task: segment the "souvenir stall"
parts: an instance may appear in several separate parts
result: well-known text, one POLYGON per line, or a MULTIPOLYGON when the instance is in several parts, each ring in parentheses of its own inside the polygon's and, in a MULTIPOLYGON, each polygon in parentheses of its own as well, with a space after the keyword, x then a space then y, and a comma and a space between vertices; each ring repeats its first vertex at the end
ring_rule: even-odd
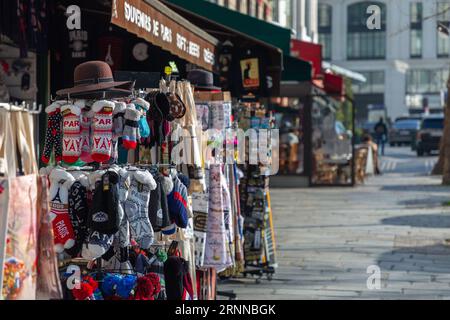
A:
MULTIPOLYGON (((231 118, 231 105, 218 100, 204 109, 200 107, 206 100, 194 93, 189 81, 161 81, 160 87, 140 96, 131 90, 131 83, 114 81, 109 67, 105 62, 94 61, 81 64, 74 71, 74 87, 57 91, 58 98, 45 109, 48 118, 45 144, 40 160, 49 165, 39 170, 48 185, 49 218, 52 226, 55 254, 58 260, 60 287, 64 299, 89 300, 105 299, 170 300, 216 299, 216 273, 237 268, 242 258, 242 240, 234 234, 242 234, 239 223, 235 166, 215 162, 221 155, 217 152, 201 154, 201 145, 213 143, 219 147, 222 142, 198 139, 204 136, 192 134, 207 121, 205 129, 225 130, 229 125, 231 118), (89 79, 112 79, 109 81, 87 83, 89 79), (206 111, 210 116, 197 116, 206 111), (128 154, 122 159, 120 154, 124 151, 128 154), (179 135, 182 129, 188 135, 179 135)), ((206 73, 202 69, 190 73, 188 79, 196 84, 196 90, 209 88, 200 86, 196 73, 206 73)))
MULTIPOLYGON (((45 109, 46 122, 42 146, 35 157, 27 154, 27 159, 39 159, 42 165, 38 176, 36 168, 31 172, 43 181, 29 183, 38 187, 37 196, 32 199, 35 210, 27 211, 36 225, 34 232, 28 222, 22 226, 20 236, 28 236, 27 249, 33 247, 38 254, 22 262, 15 247, 15 239, 8 235, 1 261, 5 299, 126 299, 153 300, 214 299, 216 295, 216 272, 234 268, 239 245, 238 239, 237 182, 234 167, 206 166, 209 162, 201 153, 201 135, 197 135, 197 116, 193 89, 188 81, 176 81, 169 75, 154 86, 139 90, 134 87, 135 81, 115 81, 112 64, 96 60, 79 63, 72 72, 73 86, 67 89, 60 89, 68 80, 57 81, 52 78, 53 98, 45 109), (196 193, 208 192, 207 209, 202 216, 194 213, 196 193), (202 235, 194 225, 194 220, 207 226, 202 235), (221 252, 223 263, 217 263, 217 256, 221 252), (218 195, 223 203, 213 201, 218 195), (183 159, 180 165, 178 155, 183 159)), ((214 47, 209 42, 200 55, 187 53, 184 58, 207 69, 213 65, 214 47)), ((88 33, 76 32, 69 39, 80 37, 72 47, 71 57, 90 57, 78 51, 86 47, 82 43, 88 33)), ((53 65, 64 65, 64 79, 74 60, 66 65, 63 55, 54 55, 53 65)), ((11 192, 3 192, 1 205, 11 207, 11 192)), ((0 226, 3 236, 14 210, 10 210, 0 226)), ((153 7, 176 20, 175 16, 154 1, 150 1, 153 7)), ((193 49, 197 41, 190 36, 186 45, 193 49)), ((147 10, 149 15, 159 16, 148 8, 139 7, 142 11, 147 10)), ((6 184, 2 182, 2 190, 9 190, 10 179, 6 184)), ((184 30, 176 29, 178 37, 184 30)), ((3 153, 4 140, 0 139, 3 153)))
MULTIPOLYGON (((281 74, 283 67, 283 50, 289 50, 290 36, 289 30, 222 7, 206 1, 190 1, 166 0, 165 4, 178 13, 206 30, 221 41, 222 45, 218 53, 217 83, 223 91, 230 91, 232 110, 232 127, 254 135, 248 141, 258 141, 259 130, 273 129, 273 116, 268 110, 270 97, 279 96, 281 74)), ((270 175, 276 175, 277 167, 269 165, 278 163, 278 144, 270 145, 276 138, 267 138, 267 157, 263 156, 249 165, 249 154, 259 153, 247 144, 246 149, 238 151, 242 154, 246 154, 247 161, 241 161, 237 166, 237 176, 241 178, 239 182, 238 206, 243 222, 243 231, 242 238, 244 242, 242 267, 233 273, 228 270, 220 275, 224 278, 231 276, 248 275, 256 276, 257 282, 265 274, 270 280, 276 266, 275 241, 268 183, 270 175), (273 163, 267 163, 266 159, 271 159, 273 163), (274 150, 273 154, 268 150, 274 150)))
MULTIPOLYGON (((102 1, 81 1, 81 28, 49 33, 50 42, 61 46, 50 45, 50 101, 42 113, 40 130, 29 124, 40 110, 5 105, 1 114, 0 171, 6 178, 0 181, 0 204, 1 208, 0 234, 5 240, 0 248, 0 270, 3 299, 60 299, 93 300, 105 299, 168 300, 216 299, 218 293, 234 298, 234 294, 217 291, 217 278, 250 273, 271 275, 276 264, 272 216, 264 166, 237 163, 239 152, 223 153, 237 141, 225 133, 239 125, 257 130, 269 128, 273 122, 260 101, 277 89, 277 65, 278 50, 247 38, 232 39, 236 50, 241 46, 251 48, 234 62, 241 82, 236 94, 249 100, 235 100, 230 93, 214 86, 213 71, 218 41, 156 0, 142 1, 115 1, 109 5, 102 1), (153 22, 151 30, 125 14, 137 10, 153 22), (33 197, 12 198, 22 186, 33 197), (133 60, 121 55, 122 48, 132 48, 133 60), (33 133, 43 142, 34 149, 33 133), (93 39, 104 39, 97 44, 93 39), (15 158, 14 149, 20 149, 15 158)), ((66 14, 70 1, 60 0, 48 9, 53 13, 50 30, 59 30, 68 23, 66 14)), ((248 157, 251 150, 245 148, 242 152, 248 157)))
MULTIPOLYGON (((285 57, 286 67, 282 75, 281 92, 280 97, 272 99, 270 109, 275 113, 276 123, 280 131, 280 168, 279 173, 271 182, 271 186, 280 187, 335 186, 351 186, 355 185, 354 138, 354 108, 351 94, 350 81, 345 82, 345 78, 328 70, 323 70, 321 60, 316 55, 321 56, 321 46, 302 42, 308 46, 301 46, 299 50, 308 61, 294 57, 285 57)), ((293 40, 293 49, 297 46, 299 41, 293 40)))

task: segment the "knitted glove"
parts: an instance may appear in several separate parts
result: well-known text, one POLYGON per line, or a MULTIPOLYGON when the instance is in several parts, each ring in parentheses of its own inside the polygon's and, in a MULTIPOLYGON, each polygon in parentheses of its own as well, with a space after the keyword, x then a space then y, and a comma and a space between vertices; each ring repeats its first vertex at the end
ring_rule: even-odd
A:
POLYGON ((146 171, 137 171, 132 174, 128 197, 125 203, 125 214, 130 224, 131 234, 140 247, 147 250, 153 242, 154 238, 154 232, 148 216, 148 207, 150 196, 150 192, 156 188, 156 183, 151 174, 146 171))
POLYGON ((122 168, 118 169, 119 177, 119 205, 118 209, 120 220, 120 224, 118 233, 116 234, 116 238, 118 238, 119 246, 120 248, 124 248, 130 246, 130 229, 129 222, 125 214, 124 206, 128 196, 128 192, 129 184, 130 180, 128 171, 122 168))
POLYGON ((113 119, 113 111, 115 107, 115 103, 106 100, 102 100, 94 103, 92 109, 94 113, 93 124, 93 143, 91 155, 93 160, 97 162, 106 162, 110 159, 112 151, 112 141, 113 119))
POLYGON ((57 101, 46 107, 45 111, 47 114, 47 126, 45 138, 45 142, 43 152, 41 158, 42 162, 46 164, 49 162, 53 149, 55 152, 55 160, 58 162, 62 160, 62 145, 61 147, 62 139, 62 129, 61 131, 62 116, 60 110, 61 106, 66 103, 64 101, 57 101))
POLYGON ((125 123, 124 117, 126 109, 126 104, 123 102, 115 102, 115 107, 113 113, 113 128, 114 136, 113 138, 117 140, 118 138, 122 137, 124 127, 125 123))
POLYGON ((88 234, 87 222, 88 214, 87 194, 88 182, 87 176, 81 172, 73 172, 72 174, 76 180, 69 189, 69 215, 74 230, 75 238, 75 245, 71 248, 64 251, 74 258, 80 254, 83 244, 88 234))
POLYGON ((123 132, 123 141, 122 141, 124 149, 136 149, 138 139, 140 138, 139 133, 139 126, 138 122, 140 119, 140 113, 133 104, 128 104, 124 116, 125 120, 125 124, 123 132))
POLYGON ((109 235, 114 235, 119 229, 120 220, 118 215, 119 199, 119 185, 118 187, 119 177, 118 172, 113 169, 105 171, 99 184, 97 182, 94 193, 93 203, 90 209, 89 216, 89 221, 88 223, 90 231, 95 231, 109 235))
POLYGON ((71 249, 75 244, 75 237, 68 210, 68 190, 75 180, 69 173, 61 169, 54 169, 50 174, 50 179, 51 183, 50 190, 50 218, 53 227, 55 247, 56 252, 60 253, 64 251, 64 249, 71 249))
POLYGON ((63 117, 63 131, 62 158, 64 162, 69 163, 75 163, 79 158, 81 154, 81 131, 80 116, 81 110, 79 106, 73 105, 65 105, 61 107, 61 113, 63 117))

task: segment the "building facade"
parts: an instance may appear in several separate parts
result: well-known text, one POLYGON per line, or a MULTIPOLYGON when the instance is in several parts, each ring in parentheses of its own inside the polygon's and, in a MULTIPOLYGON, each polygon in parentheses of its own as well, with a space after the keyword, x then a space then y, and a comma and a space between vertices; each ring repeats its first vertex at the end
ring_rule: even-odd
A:
POLYGON ((284 27, 292 29, 294 34, 294 37, 300 40, 317 43, 318 41, 318 0, 272 0, 273 12, 273 19, 278 23, 284 27))
POLYGON ((399 116, 410 113, 418 113, 426 108, 439 113, 442 109, 442 92, 446 87, 450 64, 450 38, 437 30, 438 23, 450 21, 450 0, 382 0, 372 1, 350 0, 319 0, 318 9, 318 23, 319 41, 323 46, 324 59, 342 67, 354 70, 366 76, 368 82, 354 85, 355 100, 357 108, 357 119, 359 123, 368 121, 369 109, 385 108, 388 117, 393 120, 399 116))
POLYGON ((228 8, 232 10, 235 10, 240 12, 257 18, 262 20, 269 21, 273 21, 273 9, 271 0, 207 0, 209 1, 228 8))

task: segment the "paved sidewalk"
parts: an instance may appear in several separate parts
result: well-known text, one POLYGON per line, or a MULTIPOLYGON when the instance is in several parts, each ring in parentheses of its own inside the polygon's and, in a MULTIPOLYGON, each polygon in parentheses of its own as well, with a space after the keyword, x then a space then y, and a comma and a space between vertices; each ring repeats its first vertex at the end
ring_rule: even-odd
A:
POLYGON ((232 283, 220 286, 221 290, 234 290, 239 299, 435 299, 450 298, 450 244, 446 245, 445 239, 450 238, 450 207, 441 205, 450 200, 450 188, 441 186, 439 177, 431 177, 423 173, 399 171, 368 179, 366 185, 350 188, 272 189, 271 193, 277 242, 279 266, 271 282, 264 279, 258 284, 251 278, 237 280, 232 283), (381 270, 381 289, 368 290, 366 282, 369 276, 367 267, 376 264, 381 270))

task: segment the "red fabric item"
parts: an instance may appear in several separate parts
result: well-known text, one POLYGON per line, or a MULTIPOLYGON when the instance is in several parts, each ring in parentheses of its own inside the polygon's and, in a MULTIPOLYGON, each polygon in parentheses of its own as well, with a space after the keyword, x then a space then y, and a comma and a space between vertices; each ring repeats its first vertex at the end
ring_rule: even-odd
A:
POLYGON ((93 143, 91 152, 91 156, 94 161, 100 163, 109 161, 111 156, 112 148, 112 131, 113 119, 112 112, 114 111, 106 106, 100 111, 94 113, 93 124, 93 135, 92 139, 93 143))
POLYGON ((159 276, 154 273, 150 273, 146 275, 139 278, 138 277, 135 298, 135 300, 154 300, 156 295, 160 292, 161 288, 159 276))
POLYGON ((72 292, 73 295, 76 300, 85 300, 90 299, 93 295, 94 291, 98 288, 98 282, 93 279, 92 277, 88 276, 86 276, 81 283, 79 289, 73 289, 72 292))
POLYGON ((184 292, 183 295, 183 300, 192 300, 194 296, 192 281, 191 277, 189 272, 185 272, 183 279, 184 292), (187 299, 187 297, 186 293, 189 294, 189 299, 187 299))
POLYGON ((75 163, 79 158, 81 154, 81 126, 80 115, 74 114, 69 108, 67 113, 63 115, 63 140, 62 148, 63 146, 62 157, 63 161, 67 163, 75 163))
POLYGON ((187 205, 187 204, 185 200, 179 192, 174 192, 174 199, 178 200, 178 201, 182 202, 183 205, 186 209, 187 205))
POLYGON ((66 249, 70 249, 75 243, 75 235, 68 211, 68 205, 67 190, 63 190, 63 185, 58 182, 53 182, 50 191, 50 214, 54 237, 55 248, 58 253, 62 252, 66 249))

